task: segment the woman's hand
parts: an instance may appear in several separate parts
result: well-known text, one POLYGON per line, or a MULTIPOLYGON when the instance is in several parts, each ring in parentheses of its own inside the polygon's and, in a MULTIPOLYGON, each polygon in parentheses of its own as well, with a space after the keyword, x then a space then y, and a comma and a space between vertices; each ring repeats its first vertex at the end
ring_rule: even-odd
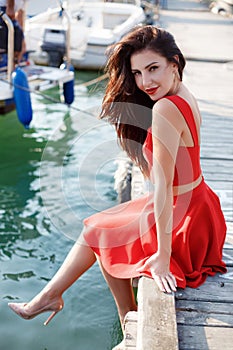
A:
POLYGON ((149 269, 151 272, 153 278, 161 291, 165 292, 170 293, 173 291, 175 292, 177 286, 175 277, 172 274, 169 269, 170 257, 168 258, 166 254, 158 253, 158 252, 154 254, 144 263, 144 265, 136 271, 141 272, 142 272, 149 269))

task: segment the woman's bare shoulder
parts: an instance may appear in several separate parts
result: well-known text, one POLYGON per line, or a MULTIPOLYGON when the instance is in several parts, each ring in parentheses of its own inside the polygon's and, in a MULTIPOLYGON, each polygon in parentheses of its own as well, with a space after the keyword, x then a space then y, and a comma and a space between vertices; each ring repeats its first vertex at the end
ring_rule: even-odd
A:
POLYGON ((181 113, 176 104, 169 99, 165 97, 157 101, 153 107, 153 119, 160 116, 161 118, 161 116, 166 118, 166 120, 173 124, 177 125, 177 123, 183 123, 183 118, 181 113))

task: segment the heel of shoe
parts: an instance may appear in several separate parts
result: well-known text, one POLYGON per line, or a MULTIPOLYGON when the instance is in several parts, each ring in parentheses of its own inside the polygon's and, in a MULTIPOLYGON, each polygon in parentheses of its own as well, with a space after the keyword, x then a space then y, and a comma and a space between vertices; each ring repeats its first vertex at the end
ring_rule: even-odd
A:
POLYGON ((59 311, 55 311, 51 313, 51 314, 48 318, 44 323, 44 324, 46 327, 49 323, 60 310, 59 311))

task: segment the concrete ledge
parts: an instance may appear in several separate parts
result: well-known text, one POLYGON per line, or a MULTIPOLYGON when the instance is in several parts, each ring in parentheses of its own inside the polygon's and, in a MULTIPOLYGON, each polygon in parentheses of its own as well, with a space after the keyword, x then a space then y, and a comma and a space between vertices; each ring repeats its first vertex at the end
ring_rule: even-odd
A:
POLYGON ((128 312, 125 318, 124 323, 125 332, 124 339, 124 350, 136 350, 137 336, 137 326, 138 316, 138 312, 134 311, 129 311, 131 312, 128 312))
POLYGON ((138 313, 137 336, 136 350, 156 350, 161 349, 178 350, 178 341, 176 317, 175 302, 174 294, 169 294, 161 292, 158 288, 154 280, 144 277, 139 280, 138 293, 138 313))
MULTIPOLYGON (((137 332, 137 338, 133 333, 132 337, 137 339, 134 349, 139 350, 178 350, 178 341, 176 317, 175 300, 174 294, 167 294, 160 291, 154 281, 149 278, 143 277, 139 279, 137 296, 138 298, 138 309, 137 332)), ((148 185, 138 167, 134 166, 132 168, 131 194, 131 198, 134 199, 144 194, 149 190, 148 185)), ((129 348, 126 347, 125 350, 129 348)))
POLYGON ((167 294, 160 291, 153 279, 143 277, 139 279, 138 290, 138 312, 130 312, 126 315, 124 325, 125 332, 124 333, 124 340, 121 347, 117 348, 123 350, 178 350, 178 340, 176 316, 175 301, 174 294, 167 294))

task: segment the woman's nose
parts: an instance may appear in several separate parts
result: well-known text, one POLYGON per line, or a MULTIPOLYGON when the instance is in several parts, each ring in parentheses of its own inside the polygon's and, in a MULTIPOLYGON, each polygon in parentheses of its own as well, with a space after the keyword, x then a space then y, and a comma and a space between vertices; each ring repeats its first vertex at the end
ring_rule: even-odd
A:
POLYGON ((150 75, 146 72, 147 73, 142 74, 142 83, 144 88, 147 88, 151 86, 151 84, 152 80, 150 75))

